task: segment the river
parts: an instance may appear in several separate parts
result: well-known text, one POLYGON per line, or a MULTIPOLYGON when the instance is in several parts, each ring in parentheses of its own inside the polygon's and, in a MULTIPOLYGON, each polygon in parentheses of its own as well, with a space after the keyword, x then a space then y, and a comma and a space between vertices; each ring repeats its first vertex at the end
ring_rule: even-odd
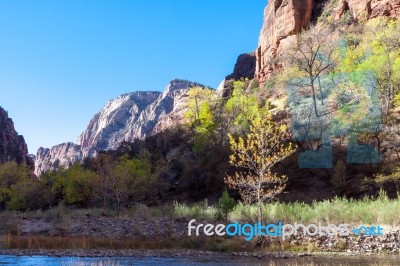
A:
POLYGON ((222 257, 214 256, 202 258, 196 258, 180 257, 176 258, 146 257, 142 258, 132 257, 116 257, 110 258, 88 257, 63 257, 41 256, 28 256, 0 255, 0 265, 10 265, 33 266, 41 265, 52 266, 60 265, 67 266, 99 266, 118 265, 122 266, 129 265, 168 265, 179 266, 190 265, 195 266, 214 265, 218 266, 233 265, 287 265, 318 265, 400 265, 400 256, 396 255, 376 256, 321 256, 287 259, 262 259, 224 256, 222 257))

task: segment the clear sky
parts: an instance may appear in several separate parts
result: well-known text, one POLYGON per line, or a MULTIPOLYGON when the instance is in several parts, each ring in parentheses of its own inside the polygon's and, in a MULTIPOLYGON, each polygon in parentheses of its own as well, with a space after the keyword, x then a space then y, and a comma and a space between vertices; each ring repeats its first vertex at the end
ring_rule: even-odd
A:
POLYGON ((232 72, 237 55, 254 50, 257 46, 266 0, 65 0, 0 0, 0 105, 9 112, 9 116, 13 119, 18 133, 24 136, 29 148, 29 152, 35 154, 39 146, 48 147, 68 141, 74 142, 92 117, 107 101, 123 93, 141 90, 155 90, 162 91, 169 81, 175 78, 186 79, 214 87, 228 74, 232 72))

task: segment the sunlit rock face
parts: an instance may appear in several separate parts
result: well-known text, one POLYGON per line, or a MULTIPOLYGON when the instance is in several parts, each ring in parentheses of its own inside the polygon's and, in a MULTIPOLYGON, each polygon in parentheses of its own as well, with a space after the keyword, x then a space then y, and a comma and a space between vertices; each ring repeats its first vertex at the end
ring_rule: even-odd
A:
POLYGON ((274 59, 283 55, 297 42, 296 35, 309 26, 313 15, 317 9, 321 9, 326 3, 331 3, 329 13, 338 21, 344 13, 348 11, 356 21, 370 19, 379 16, 386 16, 399 18, 400 14, 400 0, 338 0, 336 3, 329 0, 270 0, 264 10, 264 22, 260 34, 258 47, 256 50, 256 65, 255 78, 259 81, 262 87, 270 79, 275 70, 281 66, 276 64, 274 59))
POLYGON ((268 2, 268 4, 264 10, 264 20, 259 39, 259 44, 256 53, 256 77, 261 84, 263 84, 270 78, 275 66, 271 63, 273 59, 283 53, 284 50, 292 45, 296 42, 296 34, 309 25, 311 18, 314 4, 312 0, 273 0, 268 2))
POLYGON ((60 168, 64 168, 65 169, 71 166, 73 163, 82 161, 83 156, 83 152, 82 154, 81 146, 68 142, 70 143, 65 143, 54 146, 50 148, 39 148, 36 155, 35 166, 35 175, 40 176, 43 172, 48 171, 56 170, 60 168))
POLYGON ((114 148, 125 138, 125 134, 129 131, 129 127, 136 122, 137 122, 140 115, 146 108, 158 98, 161 93, 159 92, 136 92, 132 93, 124 94, 108 102, 91 120, 82 134, 78 137, 77 144, 81 146, 83 149, 92 148, 99 150, 106 150, 114 148))

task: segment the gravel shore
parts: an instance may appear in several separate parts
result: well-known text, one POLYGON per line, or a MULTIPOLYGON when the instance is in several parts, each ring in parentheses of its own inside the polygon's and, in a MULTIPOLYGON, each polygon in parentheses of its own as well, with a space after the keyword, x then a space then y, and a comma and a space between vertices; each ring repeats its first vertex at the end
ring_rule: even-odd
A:
MULTIPOLYGON (((189 220, 185 218, 174 219, 168 218, 128 218, 80 216, 72 216, 61 219, 52 219, 41 217, 22 217, 12 220, 13 227, 2 225, 0 229, 0 235, 14 235, 23 237, 32 236, 55 237, 86 237, 112 239, 144 239, 156 241, 161 240, 178 239, 187 237, 187 225, 189 220)), ((283 242, 279 237, 264 238, 259 244, 249 243, 250 248, 263 246, 263 250, 281 250, 270 248, 286 246, 295 251, 320 252, 340 252, 351 255, 366 254, 400 254, 400 229, 385 230, 383 236, 352 235, 348 236, 293 236, 283 242)), ((183 253, 198 254, 202 256, 209 253, 205 251, 193 251, 168 249, 146 250, 123 250, 117 249, 115 250, 2 250, 1 253, 18 254, 41 254, 63 256, 67 254, 79 256, 85 255, 90 256, 150 256, 154 255, 161 256, 178 256, 183 253)), ((248 256, 247 253, 214 253, 213 256, 220 254, 232 256, 248 256)), ((291 253, 270 253, 279 256, 292 256, 291 253)), ((265 256, 264 252, 255 254, 254 256, 265 256)), ((208 223, 199 219, 198 223, 208 223)))

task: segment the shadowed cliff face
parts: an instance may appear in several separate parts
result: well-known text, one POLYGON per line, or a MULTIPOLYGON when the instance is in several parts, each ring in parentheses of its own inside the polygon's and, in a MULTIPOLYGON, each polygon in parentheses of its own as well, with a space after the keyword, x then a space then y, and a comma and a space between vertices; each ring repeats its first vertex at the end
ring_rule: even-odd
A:
MULTIPOLYGON (((280 66, 273 63, 275 58, 283 55, 287 49, 297 41, 296 36, 301 30, 308 27, 311 20, 315 20, 315 16, 322 11, 323 5, 333 1, 327 0, 270 0, 264 11, 264 22, 260 34, 258 47, 256 51, 256 71, 255 76, 262 86, 265 85, 266 81, 270 78, 274 70, 280 66)), ((337 21, 346 11, 350 12, 355 20, 359 20, 370 19, 379 16, 400 17, 400 0, 339 0, 332 5, 330 12, 337 21)))
POLYGON ((28 156, 28 149, 23 136, 19 135, 16 131, 12 119, 8 117, 8 113, 4 109, 0 107, 0 164, 10 161, 14 161, 19 164, 32 165, 32 160, 28 156))

